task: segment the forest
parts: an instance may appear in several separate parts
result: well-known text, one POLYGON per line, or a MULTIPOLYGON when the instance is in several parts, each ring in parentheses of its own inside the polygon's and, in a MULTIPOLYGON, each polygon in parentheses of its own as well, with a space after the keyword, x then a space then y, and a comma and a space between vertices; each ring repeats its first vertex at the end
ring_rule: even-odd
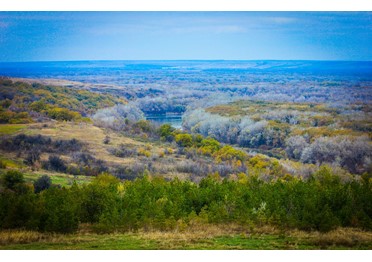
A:
POLYGON ((198 109, 188 112, 184 116, 183 127, 190 132, 212 137, 222 142, 229 143, 267 153, 278 158, 289 158, 305 163, 321 164, 326 163, 339 166, 354 174, 361 174, 365 172, 371 172, 371 134, 372 128, 370 120, 371 116, 370 105, 351 104, 343 107, 330 107, 324 104, 306 103, 290 103, 251 101, 244 100, 225 105, 214 106, 204 109, 198 109))
POLYGON ((0 78, 0 248, 8 248, 10 244, 23 245, 15 236, 28 232, 33 236, 24 243, 45 245, 44 240, 53 237, 82 236, 86 230, 93 237, 103 234, 145 234, 147 238, 151 232, 172 232, 196 236, 195 228, 206 228, 213 231, 213 237, 251 235, 259 238, 274 235, 287 240, 289 248, 295 248, 291 240, 311 248, 358 248, 367 249, 371 247, 372 211, 370 203, 372 199, 372 177, 371 108, 369 103, 358 101, 333 104, 321 100, 295 101, 226 98, 216 101, 201 91, 185 94, 179 90, 177 95, 171 93, 156 97, 154 89, 146 89, 146 95, 124 96, 105 87, 101 90, 52 85, 0 78), (146 114, 158 114, 173 113, 182 114, 182 129, 146 120, 146 114), (338 232, 349 232, 346 237, 338 232))

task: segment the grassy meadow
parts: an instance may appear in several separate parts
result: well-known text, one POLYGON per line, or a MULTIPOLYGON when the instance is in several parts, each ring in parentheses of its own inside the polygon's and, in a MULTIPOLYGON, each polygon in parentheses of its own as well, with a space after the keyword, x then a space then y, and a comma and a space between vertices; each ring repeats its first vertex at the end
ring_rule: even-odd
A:
POLYGON ((234 225, 223 226, 203 225, 196 225, 185 231, 143 231, 124 233, 98 234, 90 232, 86 227, 76 234, 68 235, 39 233, 34 231, 2 231, 0 234, 0 249, 7 250, 45 250, 49 249, 58 250, 175 250, 275 250, 296 250, 335 249, 343 250, 354 249, 359 249, 363 250, 372 248, 372 234, 370 233, 348 228, 340 229, 323 234, 316 232, 306 232, 302 231, 282 232, 273 228, 268 227, 249 229, 234 225))

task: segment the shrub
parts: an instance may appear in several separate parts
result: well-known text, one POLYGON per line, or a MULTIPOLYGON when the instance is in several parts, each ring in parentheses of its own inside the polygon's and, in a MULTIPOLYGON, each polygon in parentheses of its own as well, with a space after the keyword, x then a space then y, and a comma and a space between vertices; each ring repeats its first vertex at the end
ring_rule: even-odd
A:
POLYGON ((220 143, 216 140, 212 138, 201 139, 201 145, 199 149, 200 152, 205 155, 211 155, 213 154, 221 148, 221 147, 220 143))
POLYGON ((72 158, 74 162, 79 166, 76 167, 71 165, 67 168, 67 172, 72 174, 75 175, 96 176, 101 173, 104 172, 108 171, 108 169, 104 161, 95 158, 88 153, 81 152, 77 152, 72 154, 72 158))
POLYGON ((152 129, 151 122, 146 120, 139 120, 139 121, 133 124, 133 128, 136 129, 137 129, 141 132, 150 132, 152 129))
POLYGON ((52 183, 52 182, 49 176, 45 175, 43 175, 34 182, 34 189, 35 193, 40 193, 42 191, 47 189, 51 187, 52 183))
POLYGON ((168 141, 168 138, 173 137, 172 134, 172 132, 176 129, 174 128, 169 124, 164 124, 159 127, 158 132, 160 136, 167 139, 168 141))
POLYGON ((126 146, 122 144, 117 148, 112 148, 108 149, 109 152, 114 155, 118 157, 131 157, 137 154, 136 150, 134 149, 127 148, 126 146))
POLYGON ((173 152, 175 151, 171 148, 165 148, 164 151, 165 154, 168 155, 175 153, 173 152))
POLYGON ((210 172, 209 167, 205 164, 202 162, 197 162, 197 163, 189 161, 182 161, 176 166, 176 170, 179 172, 188 173, 198 176, 205 176, 209 174, 210 172))
POLYGON ((47 104, 43 101, 41 99, 40 101, 36 101, 30 104, 30 106, 29 106, 31 110, 38 112, 42 112, 42 111, 47 109, 48 108, 47 104))
POLYGON ((217 172, 222 177, 227 177, 229 175, 234 173, 234 170, 232 166, 227 164, 220 163, 220 164, 212 166, 212 172, 215 173, 217 172))
POLYGON ((143 148, 139 148, 141 149, 138 149, 138 155, 141 156, 145 156, 149 158, 151 156, 151 152, 143 148))
POLYGON ((74 138, 73 139, 67 140, 57 140, 53 142, 54 151, 58 153, 62 153, 75 152, 80 151, 83 147, 83 143, 78 140, 74 138))
POLYGON ((192 140, 193 140, 191 135, 189 134, 178 134, 175 136, 175 140, 178 145, 182 147, 188 147, 192 146, 192 140))
POLYGON ((193 160, 197 159, 197 153, 195 149, 193 148, 189 148, 185 150, 186 152, 186 157, 187 159, 191 159, 193 160))
POLYGON ((165 156, 165 152, 163 151, 162 150, 159 154, 159 158, 163 158, 165 156))
POLYGON ((22 112, 16 113, 9 110, 4 111, 0 109, 0 123, 20 124, 28 123, 32 123, 33 121, 28 112, 22 112))
POLYGON ((214 154, 214 158, 215 157, 217 161, 234 160, 239 160, 243 161, 247 158, 247 154, 244 152, 236 149, 231 146, 224 146, 214 154))
POLYGON ((47 115, 52 118, 57 120, 64 121, 69 121, 81 119, 82 116, 77 112, 71 111, 65 108, 61 108, 55 107, 57 108, 54 108, 47 110, 47 115))
POLYGON ((106 136, 103 141, 104 144, 109 144, 110 142, 110 137, 108 136, 106 136))
POLYGON ((36 150, 32 150, 34 151, 29 152, 24 161, 25 164, 28 165, 32 166, 33 165, 38 161, 40 160, 40 152, 36 150))
POLYGON ((23 134, 3 140, 0 144, 0 148, 1 148, 7 151, 33 151, 29 153, 38 152, 46 152, 53 153, 51 152, 62 153, 67 153, 73 151, 80 151, 84 145, 81 142, 75 139, 67 140, 56 140, 54 141, 49 137, 38 135, 34 136, 30 136, 23 134))
POLYGON ((59 172, 66 172, 67 168, 65 162, 58 156, 51 155, 46 163, 43 164, 43 166, 46 170, 47 169, 59 172))

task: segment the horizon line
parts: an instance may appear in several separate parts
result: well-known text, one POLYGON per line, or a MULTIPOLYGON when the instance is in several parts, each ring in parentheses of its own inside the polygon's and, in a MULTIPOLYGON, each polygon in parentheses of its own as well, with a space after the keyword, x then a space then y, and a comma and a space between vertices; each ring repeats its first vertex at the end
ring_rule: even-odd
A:
POLYGON ((234 61, 248 62, 261 61, 302 61, 307 62, 305 61, 312 62, 372 62, 372 60, 338 60, 304 59, 91 59, 93 60, 87 59, 81 60, 40 60, 18 61, 0 61, 0 63, 36 63, 41 62, 39 63, 46 62, 105 62, 118 61, 116 62, 125 61, 155 61, 153 62, 160 61, 196 61, 205 62, 209 61, 218 62, 227 61, 225 62, 234 61))

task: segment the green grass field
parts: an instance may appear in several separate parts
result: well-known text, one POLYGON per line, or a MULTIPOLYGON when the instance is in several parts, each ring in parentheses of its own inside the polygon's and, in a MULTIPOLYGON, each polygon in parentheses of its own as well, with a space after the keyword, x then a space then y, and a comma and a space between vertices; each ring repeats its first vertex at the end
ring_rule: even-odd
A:
POLYGON ((1 155, 1 152, 0 155, 0 161, 5 165, 7 166, 5 167, 16 169, 21 168, 25 166, 21 161, 11 159, 5 156, 1 155))
POLYGON ((372 245, 370 233, 357 231, 350 229, 342 229, 323 234, 298 231, 283 234, 276 231, 270 232, 253 231, 252 233, 230 233, 220 228, 215 228, 207 226, 205 231, 194 231, 181 232, 167 231, 163 232, 159 231, 149 232, 98 234, 90 232, 82 232, 75 234, 66 235, 56 234, 46 234, 29 231, 0 231, 0 249, 7 250, 171 250, 272 250, 297 250, 320 249, 371 249, 372 245), (356 242, 355 238, 357 235, 359 239, 356 242))
POLYGON ((27 127, 27 125, 15 124, 1 124, 0 127, 0 135, 8 135, 13 134, 27 127))
POLYGON ((22 244, 0 245, 0 249, 13 250, 105 250, 167 250, 172 249, 181 250, 223 250, 288 250, 327 249, 370 249, 372 245, 360 245, 355 247, 351 247, 342 245, 332 245, 328 246, 316 245, 313 243, 290 237, 274 235, 255 235, 247 237, 238 235, 216 237, 212 238, 199 239, 190 241, 178 240, 171 241, 147 239, 135 234, 112 234, 107 235, 84 235, 76 237, 69 236, 58 242, 41 242, 22 244))
POLYGON ((52 172, 42 171, 43 172, 39 174, 33 173, 27 173, 24 175, 26 182, 33 182, 43 175, 47 175, 51 178, 52 182, 52 184, 59 185, 64 187, 68 187, 72 185, 75 181, 78 184, 82 184, 90 182, 93 178, 94 177, 82 176, 78 176, 74 177, 73 175, 63 174, 57 174, 52 172))

